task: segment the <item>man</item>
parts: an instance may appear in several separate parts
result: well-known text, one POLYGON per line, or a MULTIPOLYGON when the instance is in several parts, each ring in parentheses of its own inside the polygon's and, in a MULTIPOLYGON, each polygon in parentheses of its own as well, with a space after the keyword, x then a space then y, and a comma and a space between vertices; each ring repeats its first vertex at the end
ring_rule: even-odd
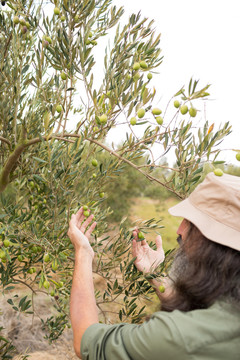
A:
MULTIPOLYGON (((165 295, 156 291, 161 300, 161 310, 153 314, 149 320, 140 325, 134 324, 125 324, 107 325, 98 323, 98 313, 95 301, 92 277, 92 262, 94 254, 88 240, 96 224, 95 222, 87 229, 92 220, 92 214, 85 222, 81 208, 71 219, 68 234, 75 248, 75 267, 72 287, 70 308, 75 350, 78 357, 91 360, 141 360, 178 359, 235 360, 240 359, 240 199, 240 178, 224 174, 221 178, 210 173, 188 198, 169 210, 172 215, 184 218, 177 231, 180 244, 169 275, 170 281, 165 295)), ((133 231, 133 254, 136 258, 135 264, 139 271, 148 272, 164 260, 161 237, 156 238, 157 251, 150 249, 146 242, 137 242, 137 231, 133 231)), ((157 291, 159 284, 156 280, 151 282, 157 291)))

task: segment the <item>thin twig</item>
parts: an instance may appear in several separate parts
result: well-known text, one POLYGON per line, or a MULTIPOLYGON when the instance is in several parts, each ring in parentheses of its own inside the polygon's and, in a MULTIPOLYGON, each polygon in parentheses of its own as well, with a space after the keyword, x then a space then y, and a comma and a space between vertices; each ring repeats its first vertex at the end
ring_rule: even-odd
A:
POLYGON ((1 141, 9 145, 10 147, 11 145, 11 144, 9 140, 1 136, 0 137, 0 141, 1 141))
POLYGON ((19 279, 12 278, 13 281, 19 282, 23 284, 29 288, 32 292, 32 293, 36 294, 37 291, 33 289, 30 285, 23 281, 19 279))

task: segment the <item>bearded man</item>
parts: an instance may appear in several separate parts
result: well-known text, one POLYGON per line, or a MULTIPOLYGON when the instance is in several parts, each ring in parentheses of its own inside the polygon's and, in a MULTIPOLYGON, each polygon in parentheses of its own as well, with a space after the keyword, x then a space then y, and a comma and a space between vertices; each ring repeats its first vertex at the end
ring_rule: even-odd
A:
MULTIPOLYGON (((210 172, 199 186, 194 190, 190 196, 169 210, 172 215, 184 218, 177 231, 179 245, 169 274, 165 294, 159 291, 160 280, 152 279, 151 283, 161 301, 161 309, 153 314, 149 319, 140 325, 123 323, 112 325, 99 324, 98 319, 98 312, 95 300, 92 276, 92 261, 95 255, 89 243, 89 238, 96 225, 95 221, 91 224, 93 216, 84 221, 82 208, 71 218, 68 234, 75 248, 75 267, 71 295, 70 309, 75 351, 78 357, 85 360, 157 360, 164 359, 193 360, 240 360, 240 190, 240 178, 225 174, 220 178, 210 172)), ((133 235, 132 251, 137 269, 147 274, 164 260, 161 236, 156 237, 157 250, 151 249, 145 240, 138 242, 138 230, 134 230, 133 235)))

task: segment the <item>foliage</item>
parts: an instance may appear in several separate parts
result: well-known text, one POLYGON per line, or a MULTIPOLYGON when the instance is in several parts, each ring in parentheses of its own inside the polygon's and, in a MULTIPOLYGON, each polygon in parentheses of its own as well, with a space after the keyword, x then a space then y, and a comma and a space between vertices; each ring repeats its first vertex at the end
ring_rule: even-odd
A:
MULTIPOLYGON (((7 339, 3 336, 1 334, 2 330, 4 330, 4 328, 0 326, 0 355, 2 360, 12 359, 17 352, 13 344, 7 339)), ((27 355, 23 355, 19 357, 19 360, 25 360, 29 357, 27 355)))
MULTIPOLYGON (((145 187, 148 180, 139 173, 134 170, 130 165, 126 164, 122 168, 116 176, 112 178, 112 181, 108 183, 107 190, 107 196, 106 200, 103 205, 107 207, 111 208, 111 213, 106 220, 110 222, 119 222, 125 217, 129 215, 129 211, 131 207, 132 197, 137 196, 141 196, 144 192, 145 187)), ((144 157, 136 162, 139 164, 141 160, 144 161, 144 157)))
POLYGON ((240 168, 239 166, 235 166, 230 164, 224 164, 224 169, 223 167, 224 172, 230 174, 230 175, 239 176, 240 178, 240 168))
MULTIPOLYGON (((116 298, 123 297, 124 307, 117 308, 120 320, 136 322, 141 321, 143 310, 137 304, 137 298, 152 291, 143 276, 136 271, 129 253, 132 232, 121 224, 117 238, 112 240, 105 234, 108 229, 106 219, 114 206, 114 198, 105 206, 108 188, 114 191, 116 177, 121 180, 127 166, 182 199, 191 191, 203 173, 203 162, 216 160, 219 152, 218 145, 230 131, 230 125, 226 123, 214 132, 207 122, 197 128, 194 110, 191 116, 182 115, 181 108, 175 108, 174 116, 168 115, 167 108, 162 119, 158 119, 150 111, 159 104, 154 103, 156 90, 151 86, 151 72, 161 64, 160 35, 155 35, 152 21, 141 17, 141 13, 131 15, 128 23, 120 27, 119 22, 124 9, 112 5, 110 0, 52 1, 48 4, 31 0, 8 0, 8 9, 0 12, 0 154, 1 230, 0 269, 3 291, 12 290, 16 284, 22 283, 35 294, 42 292, 51 297, 59 316, 46 320, 47 337, 51 340, 56 339, 66 324, 73 267, 73 248, 67 236, 69 217, 82 205, 87 205, 94 214, 98 224, 92 244, 96 254, 95 270, 106 282, 106 290, 95 293, 100 311, 103 303, 117 303, 116 298), (116 33, 113 42, 106 50, 104 58, 104 73, 99 85, 95 78, 99 60, 95 48, 100 47, 104 38, 114 28, 116 33), (120 127, 124 124, 127 129, 126 138, 118 148, 106 146, 106 137, 113 127, 120 127), (176 165, 172 170, 161 161, 170 149, 175 149, 176 165), (137 115, 139 109, 144 116, 136 120, 136 127, 142 129, 141 135, 136 134, 130 118, 137 115), (135 63, 145 61, 147 65, 135 71, 135 63), (158 146, 158 159, 153 158, 152 146, 158 146), (61 13, 55 16, 53 9, 57 5, 61 13)), ((191 79, 188 94, 183 87, 174 97, 191 106, 207 96, 208 85, 198 90, 198 82, 191 79)), ((34 311, 32 300, 24 298, 8 302, 16 312, 30 313, 34 311)), ((153 218, 138 225, 144 231, 158 231, 161 226, 153 218)), ((134 184, 132 171, 128 181, 124 186, 134 192, 140 183, 134 184)), ((101 311, 106 321, 106 309, 101 311)), ((116 203, 116 207, 123 206, 122 202, 116 203)), ((162 267, 157 274, 162 275, 162 267)), ((169 103, 173 109, 172 98, 169 103)))
MULTIPOLYGON (((169 190, 162 186, 157 186, 159 185, 154 182, 147 182, 143 193, 144 195, 153 199, 161 199, 161 201, 166 199, 173 195, 173 198, 175 194, 169 191, 169 190)), ((164 182, 164 178, 168 178, 171 176, 172 170, 170 170, 168 163, 166 159, 167 158, 162 158, 162 159, 159 164, 162 167, 158 168, 155 168, 153 171, 154 177, 156 177, 162 181, 163 182, 164 182)))
MULTIPOLYGON (((9 342, 6 338, 0 335, 0 351, 1 359, 11 359, 15 349, 14 350, 14 346, 10 343, 9 342)), ((5 328, 1 327, 0 327, 0 332, 5 328)))

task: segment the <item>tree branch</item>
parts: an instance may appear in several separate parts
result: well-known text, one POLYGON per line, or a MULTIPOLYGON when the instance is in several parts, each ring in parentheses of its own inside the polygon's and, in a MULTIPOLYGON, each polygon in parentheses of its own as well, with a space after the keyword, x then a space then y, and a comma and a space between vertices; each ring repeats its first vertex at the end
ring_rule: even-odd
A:
MULTIPOLYGON (((163 182, 149 174, 141 170, 140 166, 135 165, 134 163, 118 154, 117 152, 109 148, 105 145, 94 139, 88 138, 85 139, 89 141, 89 142, 94 143, 107 151, 122 161, 128 164, 142 174, 151 181, 154 181, 158 183, 164 187, 169 191, 173 193, 179 197, 181 199, 183 198, 171 188, 168 186, 163 182)), ((64 140, 64 138, 73 137, 78 138, 82 135, 76 134, 68 134, 64 133, 60 138, 58 134, 52 134, 49 138, 45 137, 42 138, 45 140, 49 140, 52 138, 56 138, 64 140)), ((36 138, 29 141, 28 140, 27 146, 40 142, 41 140, 40 138, 36 138)))
POLYGON ((158 183, 164 187, 168 190, 176 195, 180 198, 183 198, 178 194, 174 191, 174 190, 158 179, 148 174, 141 170, 141 168, 133 163, 127 159, 123 157, 113 150, 109 148, 105 145, 101 143, 94 139, 85 139, 96 144, 104 149, 122 161, 128 164, 146 177, 151 181, 154 181, 158 183))
POLYGON ((0 175, 0 193, 4 191, 9 182, 10 173, 12 172, 20 156, 26 147, 26 145, 25 143, 17 146, 14 151, 9 157, 0 175))
MULTIPOLYGON (((14 152, 9 158, 2 172, 0 180, 0 193, 5 189, 9 182, 9 175, 17 161, 19 157, 25 148, 42 141, 40 138, 35 138, 25 142, 17 147, 14 152)), ((123 157, 115 151, 109 148, 104 144, 101 143, 95 139, 90 138, 86 138, 86 140, 99 146, 107 151, 112 155, 113 155, 120 160, 128 164, 142 174, 151 181, 155 181, 168 190, 176 195, 181 199, 183 198, 165 183, 156 178, 140 169, 142 166, 135 165, 134 163, 127 159, 123 157)), ((54 138, 64 141, 70 141, 65 138, 73 137, 78 138, 82 135, 76 134, 71 134, 65 133, 60 136, 57 134, 53 134, 50 136, 45 136, 41 137, 46 141, 50 140, 54 138)))
POLYGON ((12 280, 16 282, 19 282, 23 284, 29 288, 32 292, 32 293, 36 294, 36 292, 30 285, 23 281, 19 279, 17 279, 13 277, 12 276, 12 280))
POLYGON ((0 141, 1 141, 9 145, 10 147, 11 145, 11 144, 9 140, 1 136, 0 137, 0 141))

